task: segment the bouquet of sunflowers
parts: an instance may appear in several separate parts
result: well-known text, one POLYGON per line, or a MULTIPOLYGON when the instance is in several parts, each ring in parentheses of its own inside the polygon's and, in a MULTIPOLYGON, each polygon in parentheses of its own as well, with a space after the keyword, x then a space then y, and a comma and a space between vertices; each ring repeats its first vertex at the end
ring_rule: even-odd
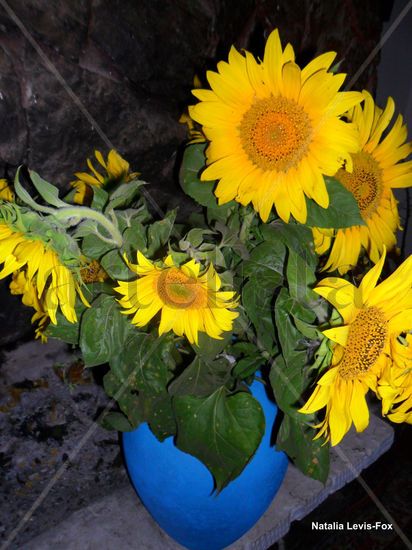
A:
POLYGON ((96 150, 96 162, 87 161, 89 171, 77 173, 72 191, 62 200, 57 188, 32 171, 18 169, 13 187, 3 180, 0 192, 0 278, 11 276, 10 290, 35 310, 36 335, 42 339, 57 338, 81 349, 85 367, 105 369, 104 389, 118 404, 102 419, 106 426, 127 432, 146 421, 159 441, 172 436, 177 447, 203 461, 212 473, 219 491, 240 474, 257 449, 266 425, 259 403, 248 389, 256 377, 272 392, 283 417, 275 441, 304 473, 321 480, 328 478, 329 446, 337 445, 353 425, 359 433, 369 425, 368 392, 382 400, 382 414, 394 422, 412 422, 412 258, 408 258, 382 280, 388 252, 396 252, 396 231, 401 226, 393 189, 412 185, 412 161, 404 161, 412 151, 400 114, 391 127, 395 107, 391 97, 382 111, 367 91, 340 91, 345 78, 332 67, 336 53, 322 53, 301 70, 289 43, 283 48, 276 29, 268 38, 262 62, 232 47, 228 59, 206 75, 211 89, 195 88, 192 93, 199 100, 184 117, 192 137, 185 149, 180 169, 180 185, 200 207, 183 223, 176 223, 176 210, 156 219, 148 207, 146 185, 117 152, 111 150, 106 158, 96 150))

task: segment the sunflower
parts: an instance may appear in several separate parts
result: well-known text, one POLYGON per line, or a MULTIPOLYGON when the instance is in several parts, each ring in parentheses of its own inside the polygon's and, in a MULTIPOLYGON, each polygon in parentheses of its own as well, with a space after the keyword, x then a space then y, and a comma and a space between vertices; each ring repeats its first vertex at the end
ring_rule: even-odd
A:
POLYGON ((392 364, 388 364, 379 382, 377 394, 382 400, 382 413, 395 423, 407 422, 412 424, 412 333, 409 333, 404 336, 394 340, 393 345, 396 359, 392 364))
POLYGON ((133 314, 132 323, 139 327, 144 327, 161 310, 161 317, 158 331, 160 335, 171 330, 179 336, 186 335, 190 343, 198 344, 198 332, 205 332, 212 338, 221 339, 221 333, 232 329, 233 320, 238 317, 238 313, 228 310, 237 306, 237 302, 234 298, 236 292, 230 291, 220 291, 221 282, 212 265, 201 274, 199 264, 192 260, 179 267, 174 262, 170 254, 160 265, 147 259, 142 253, 137 252, 137 265, 128 263, 129 267, 140 277, 136 280, 131 282, 120 282, 116 290, 124 296, 118 301, 124 309, 123 314, 133 314))
POLYGON ((314 290, 326 299, 338 310, 343 320, 343 325, 324 331, 324 335, 334 342, 332 359, 330 368, 319 380, 313 394, 299 412, 310 414, 326 407, 325 417, 319 426, 320 430, 316 437, 325 435, 332 445, 338 444, 354 422, 357 432, 363 431, 369 424, 369 412, 365 397, 369 389, 377 392, 377 383, 388 364, 397 360, 399 354, 393 343, 399 334, 412 328, 412 256, 403 262, 393 274, 376 286, 385 260, 386 249, 378 262, 363 278, 359 288, 340 278, 325 278, 314 290))
POLYGON ((266 222, 274 204, 281 220, 288 222, 291 214, 300 222, 305 223, 307 216, 305 195, 323 207, 328 208, 329 198, 323 175, 333 176, 344 162, 350 167, 350 154, 357 150, 357 137, 355 127, 338 118, 362 99, 360 92, 338 92, 346 75, 327 72, 337 54, 331 52, 318 56, 302 70, 296 65, 294 51, 289 43, 283 51, 277 29, 269 36, 261 64, 248 51, 243 56, 232 46, 227 62, 218 63, 218 72, 209 71, 206 75, 212 90, 192 90, 200 102, 190 108, 191 118, 203 125, 204 133, 210 142, 206 152, 208 166, 201 174, 201 180, 220 180, 215 191, 220 205, 234 199, 243 205, 252 204, 266 222))
POLYGON ((23 233, 14 230, 4 223, 0 223, 0 263, 5 264, 0 272, 0 280, 17 271, 26 267, 25 275, 27 280, 27 284, 35 286, 38 298, 44 310, 50 318, 53 324, 57 324, 56 313, 59 307, 68 321, 74 323, 77 319, 74 307, 77 292, 85 305, 89 306, 72 271, 62 264, 56 252, 47 246, 43 241, 30 239, 23 233))
POLYGON ((50 320, 48 313, 45 310, 37 295, 35 284, 27 279, 25 271, 17 271, 13 273, 12 280, 9 286, 12 295, 22 295, 22 303, 27 306, 35 309, 35 312, 31 319, 32 324, 38 321, 38 325, 35 331, 36 338, 41 338, 42 342, 47 342, 47 338, 45 334, 45 330, 50 320))
POLYGON ((392 191, 393 188, 408 187, 412 185, 412 161, 402 162, 412 151, 412 143, 405 143, 407 136, 407 129, 400 114, 391 129, 382 140, 383 133, 391 122, 395 108, 393 100, 389 98, 383 111, 376 106, 371 95, 363 90, 364 106, 355 106, 349 114, 349 118, 356 126, 359 132, 358 152, 352 156, 354 170, 350 173, 343 169, 339 170, 335 176, 354 196, 358 204, 365 225, 336 230, 314 229, 315 245, 319 254, 323 254, 331 248, 324 270, 338 270, 342 275, 356 265, 362 248, 366 250, 372 262, 376 264, 385 246, 388 251, 396 246, 396 231, 399 227, 399 218, 397 204, 392 191))
POLYGON ((74 202, 78 204, 84 204, 85 200, 89 198, 92 186, 98 188, 117 183, 125 183, 137 178, 140 174, 136 172, 130 172, 130 164, 124 159, 114 150, 110 150, 106 162, 100 151, 96 150, 95 155, 98 162, 106 173, 104 176, 94 167, 90 159, 87 159, 87 164, 92 174, 85 172, 78 172, 74 174, 78 179, 70 184, 77 190, 74 197, 74 202))
POLYGON ((10 202, 14 202, 15 196, 14 198, 14 193, 10 186, 9 185, 7 179, 2 178, 1 180, 0 178, 0 200, 2 200, 10 202))

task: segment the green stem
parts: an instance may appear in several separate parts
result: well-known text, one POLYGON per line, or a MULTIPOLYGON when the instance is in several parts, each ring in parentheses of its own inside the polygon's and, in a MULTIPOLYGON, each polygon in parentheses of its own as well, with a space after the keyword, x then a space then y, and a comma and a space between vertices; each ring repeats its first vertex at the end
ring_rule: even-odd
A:
POLYGON ((87 207, 79 206, 72 206, 74 207, 61 208, 53 213, 53 217, 59 220, 65 220, 71 218, 89 219, 94 220, 100 224, 111 236, 114 242, 118 248, 121 248, 123 244, 123 238, 118 228, 101 213, 87 207))

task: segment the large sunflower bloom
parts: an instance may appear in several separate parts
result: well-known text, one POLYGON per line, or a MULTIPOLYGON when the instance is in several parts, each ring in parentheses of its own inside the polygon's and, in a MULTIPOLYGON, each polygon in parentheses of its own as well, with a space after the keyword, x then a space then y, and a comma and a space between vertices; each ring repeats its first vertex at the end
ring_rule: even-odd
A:
POLYGON ((201 175, 202 180, 219 180, 215 193, 221 205, 233 199, 245 205, 251 202, 265 222, 274 204, 281 219, 288 223, 291 214, 300 222, 305 223, 307 216, 305 195, 323 207, 328 208, 329 198, 323 175, 333 176, 345 160, 350 167, 350 153, 357 150, 357 138, 354 126, 339 119, 341 115, 361 101, 362 95, 357 92, 338 92, 345 78, 345 74, 333 74, 327 71, 337 54, 330 52, 319 56, 301 70, 296 63, 293 49, 289 43, 283 51, 277 29, 268 38, 261 64, 247 51, 243 56, 233 46, 229 54, 228 62, 219 62, 217 72, 208 71, 207 76, 212 90, 192 90, 200 102, 190 108, 190 116, 204 126, 203 130, 210 143, 206 152, 208 166, 201 175))
POLYGON ((412 334, 408 333, 403 339, 396 339, 393 343, 395 350, 395 359, 392 364, 388 364, 380 380, 377 393, 382 400, 382 413, 395 423, 407 422, 412 424, 412 334))
POLYGON ((18 295, 22 295, 22 303, 27 306, 35 309, 35 312, 31 319, 32 324, 38 322, 38 325, 35 331, 36 338, 41 338, 42 342, 46 342, 47 338, 45 334, 45 330, 50 320, 48 313, 45 311, 43 306, 38 297, 35 284, 31 281, 27 280, 26 275, 24 271, 17 271, 13 273, 12 280, 10 284, 10 288, 11 294, 18 295))
POLYGON ((10 202, 14 202, 15 197, 12 189, 8 183, 7 179, 2 178, 1 180, 0 178, 0 200, 2 200, 10 202))
POLYGON ((105 161, 100 151, 96 150, 95 155, 96 159, 103 169, 105 173, 101 174, 93 165, 90 159, 87 159, 87 164, 92 174, 85 172, 78 172, 74 174, 78 179, 71 184, 76 190, 74 198, 74 203, 83 204, 94 186, 98 188, 118 183, 126 183, 138 177, 140 173, 134 172, 130 172, 130 164, 118 154, 115 150, 111 150, 108 154, 107 161, 105 161))
POLYGON ((36 288, 38 298, 41 302, 44 310, 50 318, 53 324, 57 324, 56 313, 59 307, 68 321, 75 323, 77 319, 74 307, 77 292, 85 305, 89 305, 82 293, 79 285, 74 275, 60 260, 56 252, 49 248, 42 241, 29 239, 24 233, 14 231, 6 224, 0 222, 0 264, 5 264, 0 272, 0 280, 17 271, 26 268, 26 277, 29 285, 34 284, 36 288))
POLYGON ((387 364, 396 358, 397 352, 392 343, 399 334, 412 328, 412 255, 393 274, 376 286, 384 263, 386 250, 378 262, 364 277, 358 288, 342 278, 327 278, 320 282, 315 291, 329 301, 338 311, 342 317, 344 325, 325 330, 324 335, 334 342, 331 366, 318 382, 313 393, 300 412, 310 414, 326 407, 325 418, 319 426, 320 430, 316 437, 324 435, 331 440, 332 445, 338 444, 350 428, 353 422, 357 431, 361 433, 369 424, 369 412, 365 397, 369 388, 377 392, 377 383, 387 364))
POLYGON ((161 310, 161 317, 158 331, 160 335, 171 330, 179 336, 186 335, 190 343, 198 344, 198 332, 206 332, 211 338, 221 339, 221 333, 232 330, 233 320, 238 317, 238 313, 228 310, 237 306, 234 291, 220 291, 221 282, 212 265, 201 274, 199 264, 192 260, 179 267, 174 262, 170 255, 159 265, 147 259, 142 253, 137 252, 137 264, 127 264, 140 278, 131 282, 120 282, 116 290, 124 296, 118 301, 124 309, 123 313, 133 315, 131 322, 139 327, 144 327, 161 310))
POLYGON ((372 96, 364 90, 364 106, 355 106, 348 118, 355 124, 359 132, 359 151, 352 156, 354 170, 350 173, 343 169, 339 170, 335 177, 355 196, 365 225, 335 230, 314 229, 315 245, 318 253, 322 254, 328 251, 333 243, 325 269, 330 270, 338 269, 339 273, 343 274, 356 265, 362 248, 366 250, 371 260, 376 264, 385 246, 389 250, 396 246, 396 231, 399 227, 398 206, 391 189, 396 188, 412 186, 412 161, 402 162, 412 151, 412 143, 405 143, 407 136, 407 129, 403 122, 403 117, 399 115, 395 123, 383 140, 382 135, 390 123, 394 112, 394 102, 390 97, 383 111, 375 105, 372 96))

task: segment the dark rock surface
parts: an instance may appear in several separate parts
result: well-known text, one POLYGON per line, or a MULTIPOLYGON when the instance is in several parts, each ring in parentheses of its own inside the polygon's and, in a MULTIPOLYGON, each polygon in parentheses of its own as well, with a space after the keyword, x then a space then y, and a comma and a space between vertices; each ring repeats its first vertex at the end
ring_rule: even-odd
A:
MULTIPOLYGON (((165 205, 167 197, 162 194, 171 191, 173 163, 177 146, 185 136, 185 131, 177 122, 183 106, 189 101, 193 76, 196 72, 202 77, 207 66, 214 67, 218 58, 225 58, 232 43, 261 55, 265 36, 278 25, 284 42, 291 41, 303 62, 325 50, 336 49, 343 60, 342 68, 353 74, 379 40, 382 22, 381 3, 370 0, 356 4, 351 0, 330 2, 299 0, 284 2, 244 0, 83 0, 48 2, 44 0, 10 0, 9 5, 27 33, 54 67, 48 66, 7 12, 0 8, 0 50, 1 100, 0 155, 2 164, 12 166, 25 162, 48 178, 63 186, 68 184, 74 171, 84 166, 84 160, 96 147, 106 149, 107 145, 56 76, 56 71, 95 120, 109 140, 153 185, 152 193, 165 205)), ((374 87, 376 76, 376 58, 359 80, 359 86, 374 87)))
POLYGON ((18 525, 52 479, 57 479, 53 487, 21 530, 14 544, 22 542, 63 520, 71 512, 127 483, 127 478, 123 467, 117 433, 104 430, 94 421, 109 401, 101 388, 94 382, 91 370, 84 370, 76 355, 62 343, 51 340, 46 345, 36 342, 29 342, 12 351, 3 353, 0 368, 0 480, 2 505, 0 509, 0 540, 5 540, 18 525))

